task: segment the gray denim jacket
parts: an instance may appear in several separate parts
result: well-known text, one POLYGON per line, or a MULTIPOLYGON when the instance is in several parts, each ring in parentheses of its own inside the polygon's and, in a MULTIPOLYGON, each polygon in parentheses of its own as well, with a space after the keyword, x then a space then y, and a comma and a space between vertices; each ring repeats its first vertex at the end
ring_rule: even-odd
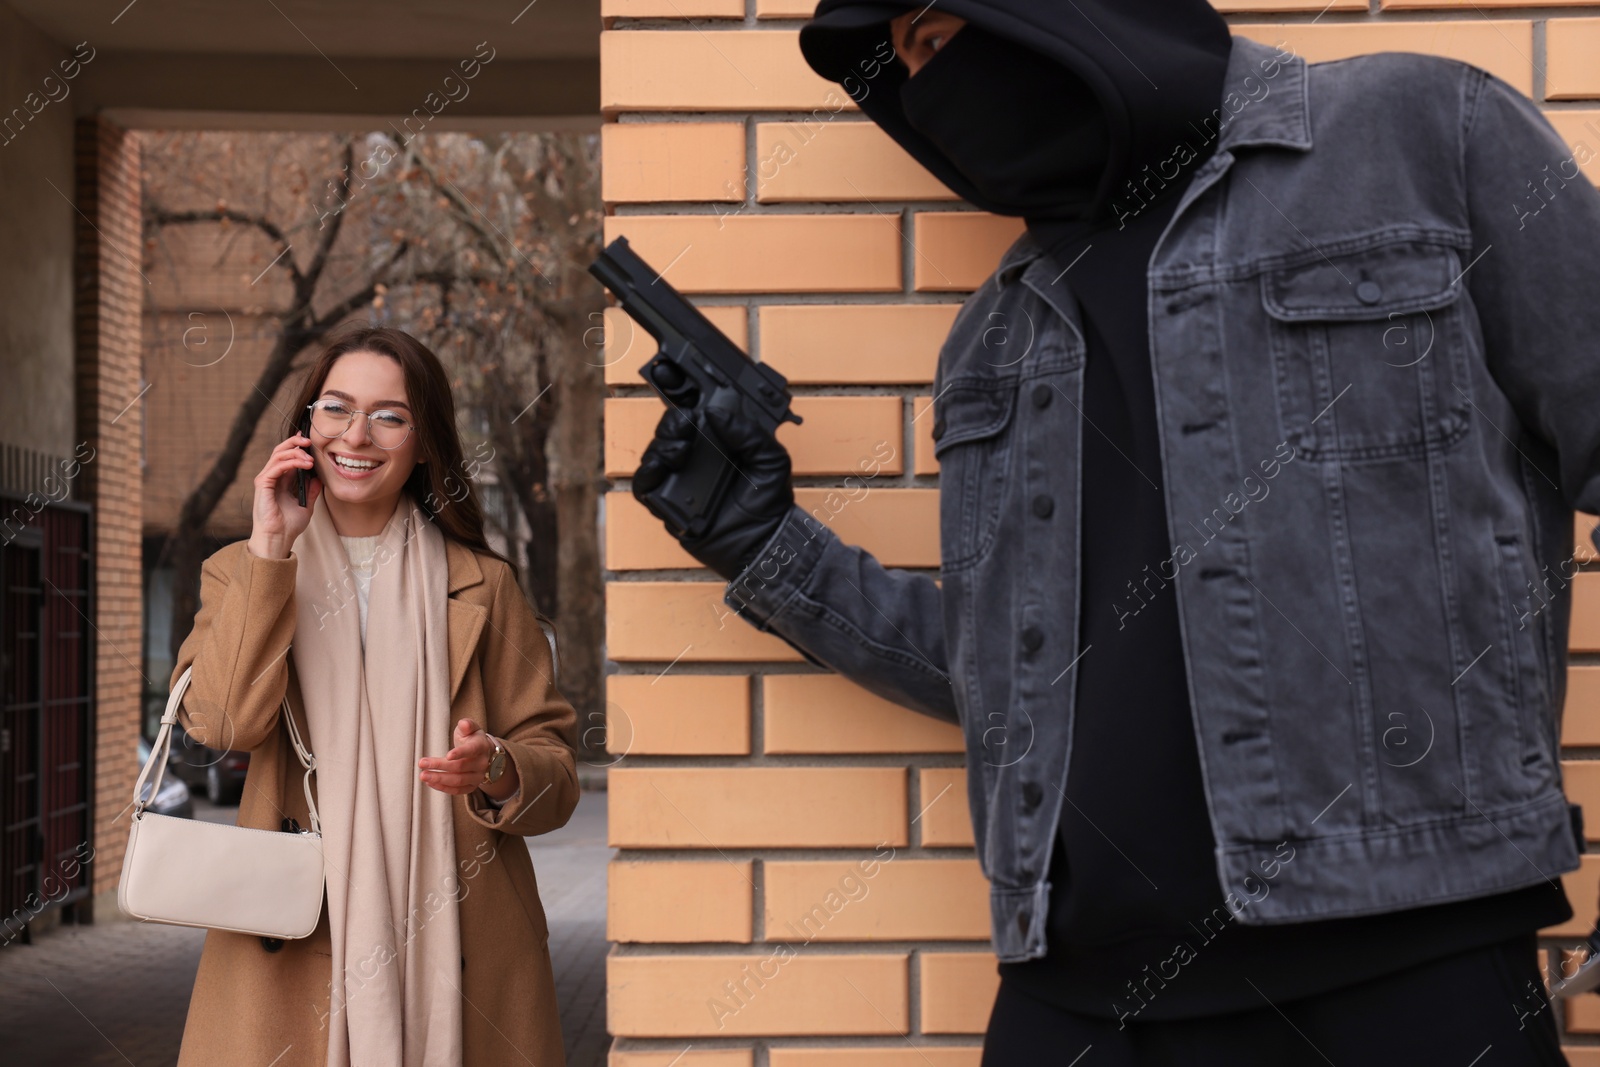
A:
MULTIPOLYGON (((1573 561, 1573 508, 1600 512, 1600 194, 1577 169, 1581 163, 1527 97, 1479 68, 1446 59, 1394 52, 1314 65, 1236 36, 1216 153, 1196 173, 1149 262, 1149 331, 1173 555, 1129 576, 1125 598, 1087 608, 1135 616, 1151 591, 1174 582, 1219 878, 1245 923, 1283 923, 1390 911, 1513 890, 1577 868, 1582 835, 1563 795, 1558 757, 1573 561)), ((993 945, 1005 962, 1044 955, 1049 864, 1071 744, 1077 636, 1078 455, 1085 347, 1067 273, 1023 234, 959 314, 940 354, 932 404, 941 489, 942 579, 883 567, 797 508, 725 597, 749 621, 877 694, 964 726, 971 812, 981 866, 991 882, 993 945)))

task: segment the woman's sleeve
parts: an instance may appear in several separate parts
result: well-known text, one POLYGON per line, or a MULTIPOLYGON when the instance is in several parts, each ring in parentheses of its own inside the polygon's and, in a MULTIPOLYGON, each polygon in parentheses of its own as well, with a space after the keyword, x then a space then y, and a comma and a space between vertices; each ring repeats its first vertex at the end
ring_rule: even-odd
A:
POLYGON ((519 775, 519 791, 496 810, 480 789, 465 795, 470 815, 480 823, 507 833, 530 836, 556 829, 566 824, 579 799, 575 759, 577 713, 554 685, 554 663, 550 643, 509 568, 502 565, 480 649, 488 732, 503 741, 519 775))
POLYGON ((180 649, 171 679, 174 685, 186 667, 193 667, 190 683, 178 719, 194 740, 217 750, 252 750, 261 746, 275 729, 288 681, 288 650, 295 631, 295 588, 298 560, 292 556, 282 560, 258 557, 241 541, 218 550, 202 564, 200 606, 193 628, 180 649))

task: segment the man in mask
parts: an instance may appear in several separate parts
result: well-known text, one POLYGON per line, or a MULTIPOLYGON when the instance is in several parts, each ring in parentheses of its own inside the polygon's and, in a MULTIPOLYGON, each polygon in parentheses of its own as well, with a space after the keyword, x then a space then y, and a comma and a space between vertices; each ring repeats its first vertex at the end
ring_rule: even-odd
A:
POLYGON ((709 529, 684 547, 730 581, 726 600, 749 621, 878 694, 964 726, 973 825, 987 878, 1002 981, 985 1042, 984 1065, 1087 1064, 1550 1064, 1563 1062, 1537 958, 1535 931, 1572 917, 1558 876, 1577 867, 1582 825, 1560 791, 1558 736, 1570 601, 1573 508, 1600 511, 1600 202, 1563 143, 1525 96, 1475 67, 1396 53, 1312 66, 1285 52, 1233 37, 1207 0, 1081 0, 1062 6, 1007 0, 941 0, 926 6, 824 0, 799 37, 806 59, 936 176, 977 207, 1027 221, 993 277, 966 302, 939 357, 932 431, 941 468, 941 580, 883 567, 794 506, 786 452, 756 425, 722 411, 666 413, 632 483, 642 500, 696 448, 720 447, 741 472, 709 529))

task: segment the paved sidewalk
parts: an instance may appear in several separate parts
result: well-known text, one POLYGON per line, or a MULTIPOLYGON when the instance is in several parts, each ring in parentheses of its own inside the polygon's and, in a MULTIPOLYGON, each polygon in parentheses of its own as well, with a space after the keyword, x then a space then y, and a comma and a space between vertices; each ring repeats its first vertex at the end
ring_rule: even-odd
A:
MULTIPOLYGON (((15 942, 0 949, 0 1062, 9 1067, 164 1067, 175 1063, 205 931, 113 920, 86 926, 62 926, 36 937, 32 946, 15 942)), ((603 1067, 610 1040, 605 1033, 604 977, 606 864, 611 850, 605 845, 606 793, 585 794, 570 824, 558 832, 531 840, 530 846, 551 932, 550 941, 569 1067, 603 1067)), ((215 809, 197 799, 197 817, 232 822, 234 809, 215 809)))

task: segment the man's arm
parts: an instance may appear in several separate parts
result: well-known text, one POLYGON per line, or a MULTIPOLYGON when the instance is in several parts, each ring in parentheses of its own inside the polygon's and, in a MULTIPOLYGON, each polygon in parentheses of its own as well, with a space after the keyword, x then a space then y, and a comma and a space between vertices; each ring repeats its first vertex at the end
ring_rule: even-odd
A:
POLYGON ((946 658, 940 588, 930 576, 884 567, 868 552, 843 543, 833 532, 796 505, 747 568, 729 583, 724 601, 757 629, 776 633, 813 663, 828 667, 882 697, 924 713, 954 722, 959 721, 946 658))
POLYGON ((1479 314, 1489 370, 1527 430, 1552 449, 1558 469, 1543 472, 1558 482, 1565 501, 1578 511, 1600 512, 1600 193, 1578 169, 1600 150, 1600 139, 1574 153, 1529 98, 1491 74, 1476 70, 1466 92, 1464 179, 1474 243, 1466 262, 1466 282, 1479 314))
POLYGON ((843 544, 833 533, 793 503, 790 456, 772 434, 738 413, 709 407, 704 428, 675 408, 665 412, 633 478, 633 493, 645 502, 670 469, 682 469, 694 449, 716 447, 737 470, 731 486, 702 536, 678 538, 687 552, 731 582, 724 600, 754 626, 777 634, 813 663, 834 670, 876 694, 926 714, 956 722, 957 713, 946 662, 939 586, 928 576, 884 568, 869 553, 843 544))

